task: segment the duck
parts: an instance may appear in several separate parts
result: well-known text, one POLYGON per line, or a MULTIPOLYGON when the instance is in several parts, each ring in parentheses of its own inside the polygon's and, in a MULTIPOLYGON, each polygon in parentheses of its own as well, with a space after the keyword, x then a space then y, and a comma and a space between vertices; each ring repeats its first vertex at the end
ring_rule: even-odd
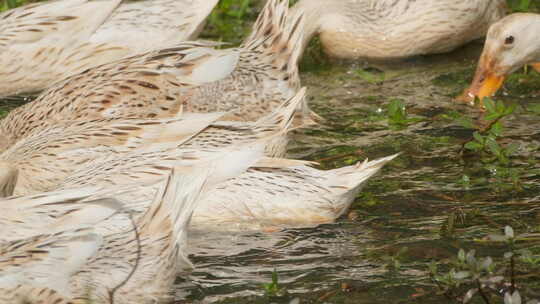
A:
MULTIPOLYGON (((300 89, 297 61, 300 54, 298 44, 302 36, 302 16, 295 16, 293 23, 288 22, 288 1, 269 0, 256 21, 253 32, 239 48, 215 49, 216 43, 206 42, 190 42, 180 43, 170 48, 155 50, 94 67, 60 81, 39 95, 35 100, 11 111, 0 123, 0 152, 35 130, 46 128, 63 120, 85 120, 95 118, 117 118, 121 117, 144 118, 165 118, 177 116, 184 112, 228 112, 222 119, 228 121, 255 121, 266 115, 297 94, 300 89)), ((299 126, 312 123, 320 118, 304 103, 300 106, 295 125, 299 126)))
MULTIPOLYGON (((245 172, 236 177, 219 184, 203 196, 194 212, 190 228, 195 230, 210 231, 218 229, 224 231, 273 231, 277 229, 313 227, 322 224, 334 222, 347 211, 368 180, 389 162, 397 156, 397 154, 370 161, 366 160, 353 165, 331 170, 313 169, 314 163, 307 161, 278 158, 266 158, 256 163, 245 172)), ((62 190, 100 185, 108 187, 118 187, 122 183, 145 182, 155 179, 162 179, 166 177, 166 170, 172 160, 154 160, 150 162, 137 162, 127 155, 125 159, 117 159, 112 162, 103 162, 96 164, 86 172, 79 172, 66 180, 57 190, 62 190), (164 170, 155 169, 156 165, 164 170)), ((150 187, 142 187, 137 190, 118 194, 118 198, 127 202, 149 201, 157 190, 150 187)), ((145 207, 144 203, 138 204, 129 207, 141 213, 145 207)))
POLYGON ((88 0, 60 0, 46 2, 32 3, 0 13, 0 50, 2 54, 0 61, 0 96, 7 96, 19 94, 34 94, 47 88, 62 79, 98 65, 158 48, 165 48, 179 42, 196 38, 207 16, 219 0, 151 0, 132 2, 123 2, 119 0, 92 1, 88 0))
POLYGON ((492 97, 500 89, 503 84, 505 79, 512 73, 525 65, 530 65, 538 71, 540 71, 540 40, 536 35, 535 29, 540 29, 540 14, 528 13, 516 13, 509 15, 495 23, 489 28, 482 52, 471 84, 458 99, 459 100, 473 104, 476 97, 481 101, 486 97, 492 97))
MULTIPOLYGON (((12 156, 24 155, 23 151, 28 150, 35 154, 27 155, 29 169, 24 168, 22 160, 9 159, 13 172, 25 177, 13 187, 15 195, 29 195, 47 191, 58 191, 88 187, 117 188, 127 184, 146 183, 165 179, 170 169, 176 165, 186 165, 206 159, 216 153, 258 141, 264 141, 266 158, 260 160, 236 179, 228 180, 217 186, 207 198, 201 199, 195 212, 192 226, 207 230, 213 227, 234 230, 263 230, 270 227, 314 226, 323 223, 332 222, 346 211, 365 182, 395 156, 328 171, 314 169, 311 162, 282 158, 287 142, 282 139, 285 132, 290 129, 298 105, 302 103, 306 93, 305 87, 295 96, 271 114, 254 123, 234 121, 211 121, 220 115, 209 118, 209 126, 189 137, 190 132, 183 132, 185 140, 180 142, 157 140, 135 145, 129 150, 122 144, 109 158, 107 149, 90 147, 88 137, 96 137, 106 143, 115 141, 119 129, 103 128, 98 132, 92 127, 87 135, 78 128, 73 128, 76 132, 71 136, 66 128, 60 131, 59 141, 42 133, 29 136, 8 150, 12 156), (57 179, 40 177, 39 171, 46 171, 46 176, 61 177, 57 179), (58 162, 66 162, 65 157, 74 157, 64 166, 57 166, 58 162), (72 151, 61 145, 64 141, 71 145, 72 151), (88 155, 93 159, 85 158, 82 163, 79 154, 88 155), (33 142, 23 150, 25 142, 33 142), (35 162, 42 156, 44 161, 35 162), (280 207, 287 211, 277 212, 280 207)), ((153 185, 114 195, 122 201, 129 202, 129 209, 142 214, 158 189, 153 185)), ((135 134, 141 134, 140 130, 122 122, 123 129, 134 129, 135 134)), ((157 129, 163 129, 158 123, 157 129)))
MULTIPOLYGON (((198 161, 225 149, 235 148, 256 140, 266 141, 266 156, 280 156, 284 154, 287 142, 286 133, 289 129, 298 106, 303 102, 306 92, 304 87, 297 95, 285 102, 273 112, 255 122, 217 121, 226 113, 185 113, 178 118, 152 119, 114 119, 76 120, 41 130, 23 139, 0 154, 0 189, 4 188, 4 196, 15 195, 26 195, 54 190, 69 177, 82 170, 81 178, 90 178, 99 161, 111 166, 108 170, 122 167, 121 162, 129 159, 129 165, 140 163, 156 166, 155 161, 165 160, 191 162, 198 161)), ((167 171, 173 167, 161 165, 159 169, 167 171)))
MULTIPOLYGON (((175 167, 144 213, 132 217, 128 212, 117 212, 111 203, 105 204, 67 200, 53 200, 46 204, 34 204, 30 209, 71 207, 83 209, 98 206, 97 212, 110 208, 103 213, 114 214, 106 218, 94 217, 98 222, 91 224, 88 220, 88 212, 79 212, 84 224, 78 224, 71 218, 67 226, 35 230, 33 235, 13 240, 0 242, 0 303, 152 303, 168 301, 179 270, 193 267, 186 254, 187 230, 193 211, 204 192, 223 179, 233 177, 247 168, 263 155, 264 151, 261 147, 224 154, 209 163, 202 163, 189 167, 175 167), (99 233, 97 227, 113 225, 109 232, 99 233)), ((59 217, 71 217, 74 215, 63 213, 59 217)), ((40 195, 42 199, 48 197, 46 193, 40 195)), ((38 221, 35 225, 44 225, 38 221)), ((115 204, 121 206, 121 201, 115 204)))
POLYGON ((470 41, 483 37, 490 25, 503 17, 507 9, 505 0, 478 0, 464 1, 442 0, 438 1, 424 0, 301 0, 293 7, 292 14, 302 13, 305 17, 305 30, 302 49, 306 47, 313 36, 318 35, 324 52, 329 56, 340 59, 353 59, 385 60, 402 59, 418 55, 446 53, 470 41))
POLYGON ((225 227, 232 231, 247 231, 251 230, 266 231, 272 231, 290 228, 300 228, 313 227, 323 224, 333 223, 348 210, 368 180, 389 162, 399 155, 395 154, 370 161, 367 158, 357 164, 330 170, 322 170, 314 168, 312 163, 281 164, 279 159, 272 165, 256 164, 240 175, 221 183, 207 193, 195 209, 191 225, 192 229, 207 231, 214 230, 218 227, 225 227))
POLYGON ((57 125, 47 129, 41 130, 19 142, 0 154, 0 170, 4 173, 0 178, 0 182, 5 190, 0 193, 2 197, 49 191, 71 174, 96 159, 112 159, 122 154, 150 147, 154 149, 163 149, 179 146, 206 128, 224 113, 207 113, 205 114, 186 114, 179 118, 149 120, 137 119, 109 119, 81 121, 57 125))

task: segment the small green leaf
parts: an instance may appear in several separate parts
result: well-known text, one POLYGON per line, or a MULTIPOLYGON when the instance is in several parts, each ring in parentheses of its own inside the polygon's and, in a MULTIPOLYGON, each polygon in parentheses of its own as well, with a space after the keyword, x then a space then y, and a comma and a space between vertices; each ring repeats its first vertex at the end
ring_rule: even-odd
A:
POLYGON ((483 102, 486 109, 489 114, 498 112, 496 110, 495 102, 490 98, 487 97, 483 99, 483 102))
POLYGON ((475 253, 475 249, 468 251, 465 258, 467 263, 468 264, 472 266, 476 264, 477 260, 476 262, 475 253))
POLYGON ((456 273, 455 272, 454 278, 458 280, 462 280, 469 277, 470 276, 470 272, 468 271, 460 271, 456 273))
POLYGON ((485 141, 484 137, 478 132, 477 131, 473 133, 473 138, 479 143, 483 144, 485 141))
POLYGON ((376 73, 372 72, 362 69, 356 71, 357 75, 364 80, 372 84, 379 83, 383 81, 384 81, 385 77, 384 73, 376 73))
POLYGON ((503 131, 503 127, 501 122, 499 121, 498 120, 495 124, 494 123, 490 129, 490 133, 497 137, 501 136, 501 135, 503 131))
POLYGON ((512 104, 506 108, 503 114, 505 116, 509 115, 513 113, 514 113, 514 112, 517 107, 517 105, 516 104, 512 104))
POLYGON ((486 145, 489 149, 494 155, 499 156, 501 155, 501 148, 500 146, 496 141, 489 138, 488 139, 486 142, 486 145))
POLYGON ((433 275, 436 275, 437 273, 437 265, 435 261, 431 261, 429 265, 428 265, 430 273, 433 275))
POLYGON ((485 116, 484 119, 488 121, 491 121, 499 119, 501 116, 501 114, 494 112, 492 113, 490 113, 485 116))
POLYGON ((506 107, 503 101, 501 100, 500 100, 496 102, 496 112, 502 115, 505 113, 506 109, 506 107))
POLYGON ((476 151, 482 150, 483 146, 477 142, 467 142, 464 146, 464 148, 469 150, 476 151))

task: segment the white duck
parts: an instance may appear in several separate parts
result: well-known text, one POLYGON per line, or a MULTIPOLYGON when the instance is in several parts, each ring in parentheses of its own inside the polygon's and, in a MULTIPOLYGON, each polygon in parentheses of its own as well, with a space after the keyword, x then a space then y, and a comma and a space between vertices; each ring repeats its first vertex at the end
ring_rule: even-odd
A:
POLYGON ((302 12, 305 16, 305 31, 303 43, 304 48, 314 35, 320 35, 320 40, 325 52, 332 57, 351 59, 359 58, 386 59, 402 58, 417 55, 448 52, 470 41, 484 36, 489 25, 503 17, 506 9, 506 0, 471 0, 465 1, 443 0, 301 0, 292 9, 296 13, 302 12))
MULTIPOLYGON (((113 215, 92 225, 88 223, 87 212, 78 213, 84 223, 78 225, 72 220, 66 230, 41 228, 34 231, 34 235, 18 240, 0 242, 0 303, 121 303, 152 303, 166 301, 179 269, 191 265, 185 255, 187 227, 196 204, 202 192, 221 180, 237 175, 263 155, 264 148, 259 147, 229 154, 205 165, 201 163, 192 168, 175 168, 165 186, 161 188, 145 213, 138 217, 113 215), (98 226, 113 226, 108 233, 98 233, 98 226)), ((95 204, 60 200, 48 203, 48 208, 53 210, 57 207, 63 209, 70 205, 81 208, 98 206, 98 209, 111 209, 111 204, 95 204)), ((43 206, 33 204, 32 210, 43 206)), ((63 214, 68 218, 74 214, 63 214)))
POLYGON ((0 91, 0 96, 41 91, 56 82, 69 76, 101 64, 154 49, 168 47, 185 40, 195 38, 206 18, 218 0, 152 0, 123 3, 119 0, 90 1, 86 0, 59 0, 31 4, 10 10, 0 14, 0 91))
POLYGON ((516 13, 510 15, 495 23, 490 27, 487 35, 482 54, 479 60, 475 75, 472 83, 460 98, 463 101, 473 102, 474 98, 477 97, 482 101, 484 97, 491 97, 496 93, 510 74, 521 67, 528 64, 540 71, 540 15, 531 13, 516 13))
MULTIPOLYGON (((292 24, 288 24, 288 1, 269 0, 254 26, 254 31, 239 48, 216 50, 206 43, 183 43, 170 48, 153 51, 95 67, 64 80, 45 91, 35 100, 10 112, 0 123, 0 152, 32 132, 56 124, 61 120, 131 117, 138 118, 164 118, 177 116, 182 112, 227 112, 226 120, 254 121, 268 114, 287 100, 294 97, 300 88, 297 63, 300 52, 300 43, 302 35, 302 16, 296 16, 292 24)), ((302 108, 308 114, 307 105, 302 108)), ((308 115, 303 115, 304 119, 309 120, 308 115)))
MULTIPOLYGON (((147 120, 137 119, 116 119, 66 122, 31 134, 0 154, 0 167, 3 174, 0 178, 0 189, 4 187, 4 195, 10 195, 10 190, 17 195, 29 194, 56 189, 68 177, 78 173, 81 179, 92 178, 97 163, 103 163, 107 166, 111 166, 110 173, 121 167, 122 160, 130 159, 128 167, 141 162, 155 168, 155 161, 168 160, 191 162, 198 161, 224 149, 231 148, 258 140, 266 140, 267 154, 276 155, 284 153, 287 141, 285 134, 293 119, 296 108, 303 102, 305 90, 301 90, 297 95, 286 102, 273 113, 255 122, 216 122, 224 113, 208 113, 204 114, 188 113, 176 119, 147 120)), ((161 166, 163 170, 169 171, 172 166, 167 167, 161 166)), ((94 180, 95 185, 100 185, 100 180, 94 180)), ((111 177, 102 177, 106 180, 111 177)), ((129 179, 123 178, 124 182, 129 179)))

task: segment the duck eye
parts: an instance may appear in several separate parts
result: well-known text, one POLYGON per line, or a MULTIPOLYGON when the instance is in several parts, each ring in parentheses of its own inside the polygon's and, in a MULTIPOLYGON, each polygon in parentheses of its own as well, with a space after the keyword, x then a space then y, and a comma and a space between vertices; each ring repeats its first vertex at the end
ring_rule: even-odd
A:
POLYGON ((506 36, 505 43, 507 45, 513 44, 514 40, 515 40, 514 36, 508 36, 507 38, 506 36))

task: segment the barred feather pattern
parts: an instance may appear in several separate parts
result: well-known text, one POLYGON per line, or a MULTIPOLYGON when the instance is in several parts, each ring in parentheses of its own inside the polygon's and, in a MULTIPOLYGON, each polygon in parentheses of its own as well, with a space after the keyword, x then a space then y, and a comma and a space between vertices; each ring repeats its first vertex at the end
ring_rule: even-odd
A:
MULTIPOLYGON (((121 227, 103 235, 96 234, 93 228, 78 228, 51 233, 39 234, 22 239, 0 243, 0 278, 8 278, 0 281, 0 303, 89 303, 153 303, 166 300, 179 268, 191 266, 184 253, 185 247, 184 236, 197 200, 204 186, 210 171, 204 169, 186 174, 182 171, 168 178, 164 187, 160 188, 146 213, 132 221, 133 225, 121 227)), ((66 205, 71 202, 58 202, 66 205)), ((113 218, 104 221, 114 222, 113 218)))
MULTIPOLYGON (((157 118, 174 117, 182 113, 189 96, 186 88, 198 84, 197 79, 193 79, 195 73, 201 65, 212 64, 215 57, 229 56, 230 52, 220 53, 208 47, 214 44, 198 43, 186 43, 170 49, 164 49, 132 57, 90 69, 61 81, 43 93, 35 100, 11 111, 0 123, 0 134, 3 138, 0 148, 5 149, 32 132, 45 129, 62 121, 85 120, 107 118, 157 118)), ((214 73, 219 74, 217 68, 214 73)))
MULTIPOLYGON (((288 0, 269 0, 263 9, 253 27, 252 33, 239 48, 240 54, 238 65, 231 75, 219 81, 203 85, 194 89, 190 105, 190 110, 199 112, 216 111, 232 111, 224 118, 228 120, 255 120, 265 115, 280 105, 282 101, 291 98, 296 93, 300 86, 300 79, 298 73, 298 61, 301 55, 301 42, 304 36, 304 20, 302 14, 290 15, 288 11, 288 0)), ((309 120, 310 111, 304 103, 302 107, 305 120, 309 120)))
POLYGON ((0 60, 0 96, 41 91, 60 80, 95 66, 140 53, 171 46, 197 35, 205 19, 218 0, 157 0, 120 4, 121 0, 94 1, 82 0, 60 0, 60 1, 32 4, 0 13, 0 49, 2 53, 0 60))

